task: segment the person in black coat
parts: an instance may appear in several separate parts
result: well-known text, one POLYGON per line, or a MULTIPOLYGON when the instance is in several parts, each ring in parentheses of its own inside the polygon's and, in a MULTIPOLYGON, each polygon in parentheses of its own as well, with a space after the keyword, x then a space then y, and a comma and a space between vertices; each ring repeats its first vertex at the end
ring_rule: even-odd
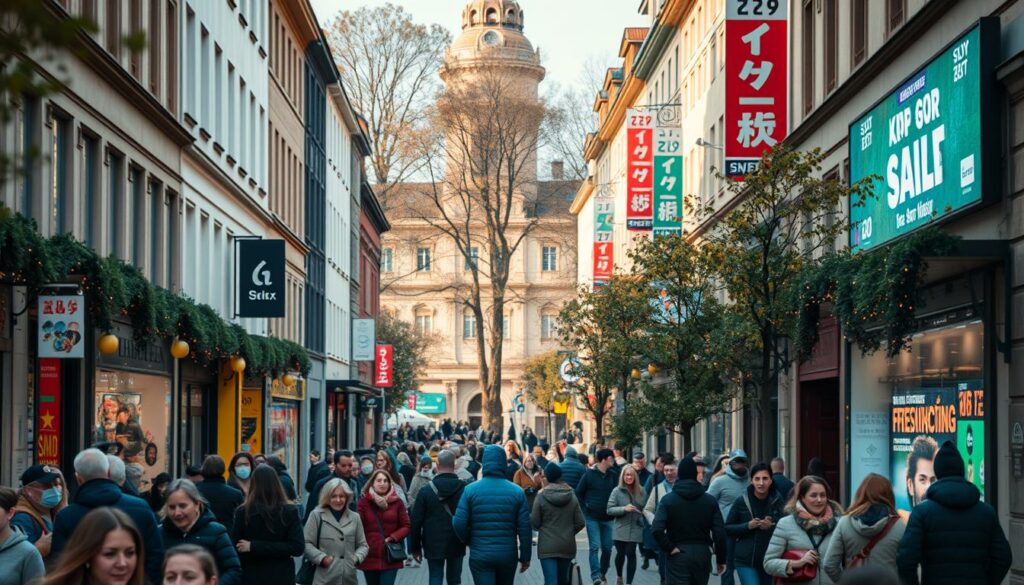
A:
POLYGON ((173 478, 167 472, 162 472, 153 479, 150 490, 144 492, 143 497, 149 504, 154 514, 159 514, 163 508, 167 489, 173 478))
POLYGON ((233 525, 234 512, 244 501, 244 496, 241 491, 227 484, 225 479, 226 465, 224 460, 218 455, 214 454, 206 457, 201 469, 203 481, 195 485, 207 504, 216 521, 225 526, 229 533, 233 525))
POLYGON ((456 535, 452 526, 452 520, 466 484, 455 473, 456 455, 447 449, 437 455, 437 475, 418 492, 411 515, 410 547, 414 558, 419 562, 423 558, 427 559, 431 582, 437 582, 441 576, 446 576, 446 582, 450 585, 459 583, 463 569, 463 560, 466 553, 466 546, 456 535))
POLYGON ((330 473, 330 469, 326 460, 322 459, 320 451, 316 449, 311 449, 309 456, 310 467, 307 472, 304 484, 304 490, 307 494, 312 492, 316 484, 323 479, 329 477, 330 473))
POLYGON ((296 568, 293 558, 303 554, 305 543, 302 526, 297 507, 291 504, 274 469, 267 464, 260 464, 253 472, 250 491, 245 503, 236 510, 231 535, 241 562, 244 583, 259 583, 263 585, 294 585, 296 568))
MULTIPOLYGON (((785 515, 785 502, 773 484, 770 467, 766 464, 760 462, 751 469, 751 484, 747 488, 745 495, 734 503, 725 522, 725 529, 728 537, 734 541, 734 552, 735 566, 740 573, 747 572, 756 574, 759 583, 769 583, 773 581, 766 573, 763 566, 765 553, 774 531, 775 523, 785 515)), ((748 582, 741 576, 740 582, 748 582)))
POLYGON ((780 457, 776 457, 771 460, 772 481, 776 490, 784 501, 788 501, 789 498, 795 485, 792 481, 787 478, 785 474, 785 461, 780 457))
POLYGON ((667 494, 659 503, 652 526, 653 537, 668 557, 667 575, 669 583, 707 583, 711 566, 711 546, 717 558, 717 572, 721 575, 726 569, 726 534, 722 516, 716 499, 706 493, 704 488, 697 480, 697 467, 692 458, 685 458, 678 464, 678 478, 671 493, 667 494))
POLYGON ((167 492, 164 521, 160 528, 165 545, 169 548, 183 544, 192 544, 200 546, 209 552, 216 561, 219 585, 240 585, 242 577, 241 564, 227 529, 217 521, 205 502, 196 485, 187 479, 180 479, 173 482, 167 492))
POLYGON ((272 467, 276 472, 289 502, 296 502, 298 497, 294 481, 290 475, 285 465, 277 455, 272 455, 266 458, 266 464, 272 467))
POLYGON ((926 500, 915 506, 911 514, 897 554, 897 568, 903 585, 917 585, 920 581, 927 585, 994 585, 1002 582, 1012 563, 1012 552, 995 511, 989 504, 981 501, 981 494, 977 487, 965 479, 966 469, 962 458, 954 444, 947 440, 934 456, 934 471, 937 481, 928 488, 926 500), (921 570, 921 581, 917 575, 919 565, 921 570))

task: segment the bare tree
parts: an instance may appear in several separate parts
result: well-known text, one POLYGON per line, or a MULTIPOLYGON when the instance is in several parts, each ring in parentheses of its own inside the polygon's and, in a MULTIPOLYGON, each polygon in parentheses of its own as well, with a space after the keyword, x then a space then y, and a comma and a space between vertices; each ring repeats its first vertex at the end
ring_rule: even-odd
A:
POLYGON ((581 180, 587 178, 588 170, 583 150, 587 134, 597 129, 597 114, 593 111, 592 100, 583 89, 565 88, 556 85, 548 91, 550 107, 549 114, 545 121, 545 135, 547 139, 544 151, 545 163, 560 161, 565 164, 562 179, 581 180))
POLYGON ((425 131, 425 113, 431 104, 439 85, 437 73, 445 50, 452 40, 447 30, 436 24, 428 26, 414 23, 411 16, 403 7, 388 3, 383 6, 339 12, 326 29, 329 44, 339 67, 346 88, 357 110, 367 119, 373 151, 371 156, 376 192, 385 208, 389 208, 389 196, 395 185, 407 181, 421 169, 424 161, 411 138, 425 131))

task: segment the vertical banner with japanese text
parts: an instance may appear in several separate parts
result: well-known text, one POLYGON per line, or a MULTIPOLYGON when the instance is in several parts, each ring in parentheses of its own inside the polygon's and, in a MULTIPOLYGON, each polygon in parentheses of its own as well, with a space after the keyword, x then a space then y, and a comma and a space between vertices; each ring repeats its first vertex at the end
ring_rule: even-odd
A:
POLYGON ((374 386, 382 388, 389 388, 393 386, 393 346, 389 344, 378 344, 376 347, 376 356, 374 362, 375 366, 374 381, 374 386))
POLYGON ((594 199, 594 220, 593 267, 593 282, 602 284, 611 278, 613 266, 613 254, 614 198, 606 195, 603 191, 599 190, 594 199))
POLYGON ((739 179, 755 171, 763 152, 781 142, 788 133, 788 37, 787 2, 780 0, 757 1, 743 0, 726 0, 726 60, 725 153, 725 175, 739 179))
POLYGON ((655 118, 654 113, 631 109, 627 113, 627 229, 635 231, 648 231, 652 229, 653 201, 653 168, 654 150, 653 145, 655 118))
POLYGON ((655 237, 663 235, 681 235, 683 184, 682 128, 658 128, 655 132, 653 233, 655 237))

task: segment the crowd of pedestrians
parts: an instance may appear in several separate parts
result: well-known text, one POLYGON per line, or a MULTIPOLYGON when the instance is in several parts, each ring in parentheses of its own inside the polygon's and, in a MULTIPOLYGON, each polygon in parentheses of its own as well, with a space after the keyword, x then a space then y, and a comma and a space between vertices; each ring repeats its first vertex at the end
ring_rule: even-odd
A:
POLYGON ((657 569, 662 585, 705 585, 714 573, 726 584, 890 585, 998 585, 1008 572, 1013 556, 996 514, 967 476, 958 449, 947 441, 934 455, 934 481, 909 515, 897 509, 891 482, 873 473, 861 482, 847 511, 836 501, 817 461, 814 473, 790 481, 781 458, 752 465, 742 448, 717 458, 710 467, 699 454, 659 454, 650 467, 645 455, 599 443, 585 454, 578 453, 572 435, 550 447, 528 432, 514 438, 466 431, 462 424, 449 423, 440 429, 405 429, 370 450, 311 452, 300 501, 296 482, 278 457, 242 452, 229 459, 211 454, 177 480, 163 473, 139 496, 120 456, 92 447, 74 457, 74 494, 59 469, 37 464, 25 470, 18 490, 0 486, 0 585, 195 585, 357 585, 360 572, 367 585, 393 585, 400 570, 425 563, 430 585, 460 585, 467 564, 475 585, 510 585, 537 560, 546 585, 633 585, 639 572, 657 569), (577 566, 577 537, 587 532, 588 566, 577 566))

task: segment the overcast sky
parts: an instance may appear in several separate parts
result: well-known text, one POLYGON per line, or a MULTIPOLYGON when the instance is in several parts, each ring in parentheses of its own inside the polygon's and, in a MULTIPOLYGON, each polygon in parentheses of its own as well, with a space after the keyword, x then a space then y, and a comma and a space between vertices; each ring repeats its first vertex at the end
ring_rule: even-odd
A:
MULTIPOLYGON (((543 63, 547 70, 547 81, 554 81, 560 84, 582 86, 581 71, 587 62, 601 63, 603 67, 618 64, 616 57, 623 28, 629 26, 644 26, 646 17, 637 14, 638 0, 518 0, 525 14, 525 34, 541 51, 543 63)), ((437 23, 447 27, 455 37, 461 32, 461 13, 466 0, 391 0, 407 9, 416 22, 427 24, 437 23)), ((323 25, 342 9, 355 9, 365 6, 382 6, 387 0, 311 0, 312 5, 323 25)), ((598 88, 586 88, 596 92, 598 88)))

